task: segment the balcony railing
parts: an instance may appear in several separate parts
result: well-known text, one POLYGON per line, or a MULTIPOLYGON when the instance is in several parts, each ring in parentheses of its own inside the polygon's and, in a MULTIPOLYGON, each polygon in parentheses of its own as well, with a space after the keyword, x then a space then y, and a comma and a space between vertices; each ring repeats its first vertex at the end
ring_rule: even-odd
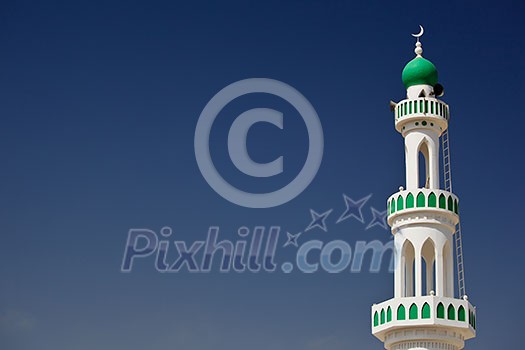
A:
POLYGON ((441 101, 434 99, 419 98, 417 99, 408 99, 400 101, 396 106, 394 112, 396 121, 408 117, 429 117, 442 118, 448 120, 449 118, 449 109, 448 105, 441 101))
POLYGON ((390 196, 387 201, 387 212, 389 217, 395 214, 419 208, 432 208, 446 210, 456 214, 459 212, 458 201, 458 197, 450 192, 438 189, 434 189, 418 188, 419 189, 406 190, 400 191, 390 196))
POLYGON ((464 329, 471 336, 475 335, 476 323, 476 309, 466 300, 446 297, 430 296, 415 297, 394 298, 372 306, 371 320, 373 333, 383 333, 393 328, 402 327, 406 327, 412 325, 431 325, 450 326, 464 329))

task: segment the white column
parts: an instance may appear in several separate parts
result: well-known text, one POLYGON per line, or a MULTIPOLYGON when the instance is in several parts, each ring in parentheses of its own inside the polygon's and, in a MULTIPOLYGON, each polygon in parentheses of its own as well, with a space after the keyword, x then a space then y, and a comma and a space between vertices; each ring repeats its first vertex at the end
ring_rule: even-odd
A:
POLYGON ((434 189, 438 189, 440 185, 439 178, 439 138, 433 137, 428 141, 429 153, 429 158, 428 162, 429 168, 429 172, 428 176, 430 177, 429 188, 434 189))
POLYGON ((415 281, 415 296, 421 296, 422 294, 422 265, 421 248, 417 247, 415 254, 415 269, 414 273, 415 281))
POLYGON ((406 269, 405 290, 405 297, 409 297, 414 295, 413 288, 413 280, 414 276, 413 271, 413 258, 405 258, 406 266, 405 264, 406 269))
POLYGON ((427 289, 426 291, 426 295, 430 295, 430 291, 434 289, 434 277, 433 275, 434 259, 429 259, 429 261, 426 261, 426 285, 427 289))
POLYGON ((441 297, 444 296, 444 270, 443 251, 443 247, 440 247, 436 246, 435 248, 436 262, 436 284, 435 288, 436 295, 441 297))
POLYGON ((452 248, 453 244, 450 241, 448 245, 448 250, 446 256, 447 279, 446 283, 447 289, 447 293, 446 291, 448 297, 454 297, 454 272, 452 248))
POLYGON ((401 251, 396 251, 396 264, 394 276, 394 297, 397 298, 405 296, 405 292, 404 288, 405 282, 405 257, 401 253, 401 251))

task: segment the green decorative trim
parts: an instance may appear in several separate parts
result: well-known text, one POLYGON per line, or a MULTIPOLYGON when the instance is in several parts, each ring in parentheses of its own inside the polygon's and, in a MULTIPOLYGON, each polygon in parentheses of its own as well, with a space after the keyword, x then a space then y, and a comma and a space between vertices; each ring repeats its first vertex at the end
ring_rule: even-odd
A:
POLYGON ((444 209, 446 209, 446 198, 444 194, 441 194, 439 198, 439 208, 444 209))
POLYGON ((430 194, 428 198, 428 206, 431 207, 436 207, 436 203, 437 199, 436 200, 436 196, 433 192, 431 193, 430 194))
POLYGON ((400 305, 397 310, 397 320, 405 320, 406 318, 406 313, 404 305, 400 305))
POLYGON ((416 304, 414 303, 410 306, 409 313, 409 319, 417 319, 418 317, 418 309, 416 304))
POLYGON ((447 310, 447 318, 450 320, 455 320, 455 309, 453 305, 451 304, 450 304, 447 310))
POLYGON ((458 321, 465 321, 466 317, 465 312, 465 308, 462 306, 460 306, 458 310, 458 321))
POLYGON ((476 316, 474 312, 470 310, 469 311, 469 323, 475 330, 476 328, 476 316))
POLYGON ((445 310, 444 305, 440 302, 437 307, 437 318, 444 319, 445 317, 445 310))
POLYGON ((403 198, 400 194, 400 196, 398 196, 397 201, 397 210, 403 210, 404 208, 403 202, 403 198))
POLYGON ((380 323, 383 324, 385 323, 385 311, 386 310, 382 309, 380 315, 380 323))
POLYGON ((430 307, 428 303, 425 303, 422 308, 422 319, 429 319, 431 316, 431 311, 430 307))
POLYGON ((379 320, 377 311, 374 313, 373 322, 374 327, 379 325, 379 320))
POLYGON ((425 196, 423 192, 420 192, 417 196, 417 201, 416 199, 417 205, 417 207, 425 207, 425 196))
POLYGON ((387 312, 386 321, 388 322, 392 321, 392 310, 390 306, 387 308, 387 312))
POLYGON ((406 202, 406 206, 407 210, 409 208, 413 208, 414 206, 414 197, 411 192, 407 195, 406 202))

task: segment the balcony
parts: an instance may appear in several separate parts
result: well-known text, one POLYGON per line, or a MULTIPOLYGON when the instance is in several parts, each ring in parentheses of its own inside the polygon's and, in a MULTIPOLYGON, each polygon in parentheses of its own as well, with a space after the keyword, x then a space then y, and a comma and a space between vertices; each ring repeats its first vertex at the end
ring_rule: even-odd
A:
POLYGON ((449 106, 440 100, 425 98, 419 98, 417 99, 406 99, 399 102, 395 107, 394 111, 396 128, 399 132, 403 132, 405 126, 408 126, 412 122, 415 126, 431 128, 433 127, 438 128, 442 131, 446 129, 449 117, 449 106))
POLYGON ((434 326, 452 328, 461 333, 464 339, 469 339, 475 336, 476 330, 476 308, 466 300, 445 297, 431 296, 416 297, 394 298, 372 306, 371 318, 373 335, 383 341, 389 332, 398 329, 417 326, 434 326))
POLYGON ((390 226, 398 216, 405 214, 414 213, 424 211, 431 211, 437 214, 444 214, 448 216, 452 216, 452 220, 455 224, 459 219, 458 197, 452 193, 441 189, 433 189, 420 188, 409 190, 402 190, 390 196, 387 201, 387 219, 390 226))

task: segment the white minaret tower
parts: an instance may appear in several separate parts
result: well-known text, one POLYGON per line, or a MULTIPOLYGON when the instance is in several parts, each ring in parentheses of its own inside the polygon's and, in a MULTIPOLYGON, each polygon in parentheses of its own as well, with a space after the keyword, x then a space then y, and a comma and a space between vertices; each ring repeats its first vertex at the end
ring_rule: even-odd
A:
MULTIPOLYGON (((388 222, 394 236, 395 249, 394 298, 372 306, 372 334, 382 341, 387 350, 409 349, 420 350, 458 350, 463 348, 465 340, 475 337, 476 311, 465 295, 454 298, 454 257, 453 250, 456 228, 459 223, 458 206, 458 196, 440 188, 439 152, 440 138, 448 128, 449 106, 438 99, 443 93, 442 85, 437 84, 438 76, 435 66, 429 61, 422 57, 423 50, 419 38, 423 33, 423 27, 416 36, 416 57, 407 64, 402 73, 402 79, 407 91, 407 99, 390 105, 395 115, 395 128, 405 139, 406 187, 393 195, 387 200, 388 222)), ((448 158, 448 144, 444 149, 448 158)))

